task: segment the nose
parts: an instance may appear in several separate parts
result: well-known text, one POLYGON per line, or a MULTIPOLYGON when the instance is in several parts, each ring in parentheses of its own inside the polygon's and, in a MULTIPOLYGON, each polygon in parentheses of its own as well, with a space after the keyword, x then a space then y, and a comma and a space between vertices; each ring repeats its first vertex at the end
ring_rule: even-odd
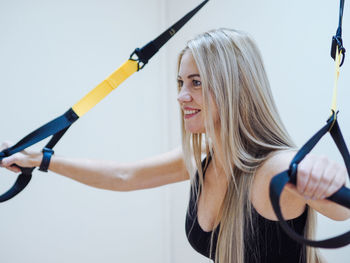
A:
POLYGON ((188 89, 184 87, 180 90, 180 91, 178 95, 177 99, 180 104, 186 102, 190 102, 192 101, 192 97, 188 89))

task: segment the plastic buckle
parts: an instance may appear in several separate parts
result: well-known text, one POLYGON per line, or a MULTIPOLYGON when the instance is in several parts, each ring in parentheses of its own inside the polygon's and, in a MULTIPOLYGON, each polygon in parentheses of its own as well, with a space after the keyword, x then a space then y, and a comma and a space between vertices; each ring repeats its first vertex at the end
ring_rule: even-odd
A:
POLYGON ((337 115, 339 111, 336 112, 332 109, 331 111, 332 113, 330 117, 328 118, 327 123, 332 122, 328 131, 329 132, 331 131, 337 119, 337 115))
POLYGON ((159 48, 152 40, 151 42, 150 42, 141 48, 136 48, 132 54, 131 54, 129 59, 134 61, 138 61, 138 71, 144 67, 148 62, 151 57, 156 53, 158 52, 159 48), (137 58, 133 58, 136 56, 137 56, 137 58))
POLYGON ((54 153, 54 151, 52 149, 44 147, 42 151, 43 153, 43 158, 39 168, 39 170, 44 172, 48 172, 48 168, 50 163, 51 158, 54 153))
POLYGON ((141 70, 146 65, 148 61, 146 62, 143 61, 141 54, 142 50, 140 48, 136 48, 131 55, 130 54, 129 60, 136 61, 138 62, 138 67, 137 71, 141 70))
POLYGON ((330 53, 332 58, 335 60, 336 58, 336 47, 338 47, 338 51, 342 53, 342 60, 339 66, 340 67, 342 66, 344 62, 346 49, 343 46, 343 42, 341 37, 336 35, 332 37, 331 53, 330 53))

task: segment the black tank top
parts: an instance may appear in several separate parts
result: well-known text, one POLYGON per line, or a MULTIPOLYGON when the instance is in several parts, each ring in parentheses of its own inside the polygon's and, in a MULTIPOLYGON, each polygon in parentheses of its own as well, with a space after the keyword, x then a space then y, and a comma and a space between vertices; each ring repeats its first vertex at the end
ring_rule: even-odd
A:
MULTIPOLYGON (((287 236, 277 221, 269 220, 263 217, 252 207, 253 224, 254 228, 254 235, 248 235, 247 232, 244 239, 245 245, 245 263, 306 263, 306 254, 305 246, 299 244, 287 236)), ((212 252, 210 256, 210 248, 212 231, 208 232, 204 231, 199 225, 197 215, 197 207, 194 193, 191 188, 190 200, 186 217, 186 234, 189 242, 195 250, 206 257, 215 260, 216 245, 220 227, 220 223, 214 230, 212 252)), ((287 223, 299 234, 303 235, 307 217, 307 209, 305 209, 304 213, 295 219, 287 220, 287 223)), ((205 158, 202 163, 203 171, 205 174, 205 158)), ((196 177, 198 181, 198 171, 196 177)))

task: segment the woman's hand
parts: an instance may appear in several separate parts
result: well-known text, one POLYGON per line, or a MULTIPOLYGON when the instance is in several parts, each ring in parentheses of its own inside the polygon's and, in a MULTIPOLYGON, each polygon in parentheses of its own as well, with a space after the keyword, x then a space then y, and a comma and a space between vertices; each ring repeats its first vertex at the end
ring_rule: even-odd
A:
POLYGON ((297 189, 306 199, 310 199, 314 200, 327 198, 333 194, 341 188, 346 182, 348 175, 345 166, 330 160, 326 157, 308 154, 304 159, 298 166, 297 175, 297 189))
MULTIPOLYGON (((17 173, 21 172, 20 168, 14 165, 17 165, 21 167, 31 167, 38 166, 42 157, 42 153, 36 152, 29 152, 24 150, 18 153, 12 155, 3 159, 0 163, 0 167, 3 167, 13 172, 17 173)), ((3 142, 0 146, 0 151, 2 151, 5 149, 9 148, 12 144, 11 142, 3 142)))
MULTIPOLYGON (((337 191, 345 184, 347 176, 347 172, 343 164, 338 164, 325 157, 309 154, 298 164, 297 177, 297 186, 289 182, 282 192, 280 203, 283 216, 288 220, 299 216, 305 211, 305 205, 309 206, 325 216, 334 220, 347 220, 350 216, 350 210, 342 206, 324 198, 329 197, 337 191)), ((256 209, 258 206, 258 212, 265 217, 272 220, 278 220, 273 210, 271 202, 264 201, 269 199, 269 188, 271 180, 274 176, 286 170, 289 166, 296 153, 295 151, 280 151, 270 157, 257 171, 254 181, 252 195, 252 201, 256 209)))

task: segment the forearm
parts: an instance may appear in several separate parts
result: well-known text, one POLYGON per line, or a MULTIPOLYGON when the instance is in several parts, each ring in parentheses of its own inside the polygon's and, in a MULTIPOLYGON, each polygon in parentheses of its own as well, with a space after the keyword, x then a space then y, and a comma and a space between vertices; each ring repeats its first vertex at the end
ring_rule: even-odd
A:
POLYGON ((323 200, 307 200, 307 204, 317 211, 325 216, 337 221, 341 221, 348 220, 350 217, 350 209, 335 203, 329 200, 325 199, 323 200))
POLYGON ((329 200, 325 199, 318 200, 306 199, 300 194, 294 185, 288 184, 285 190, 296 196, 301 200, 320 213, 327 217, 337 221, 342 221, 346 220, 350 218, 350 209, 348 209, 329 200))
MULTIPOLYGON (((93 160, 85 159, 74 159, 58 156, 54 154, 51 158, 48 169, 56 173, 72 179, 79 182, 93 187, 119 191, 124 191, 133 190, 130 185, 129 180, 132 176, 133 171, 132 166, 110 161, 93 160)), ((0 162, 0 166, 8 169, 16 173, 20 172, 19 167, 39 167, 43 158, 43 153, 34 151, 23 151, 5 158, 0 162)))
MULTIPOLYGON (((93 187, 117 191, 126 191, 133 190, 128 183, 131 177, 132 169, 127 166, 128 165, 119 164, 113 161, 92 160, 86 159, 78 159, 66 158, 61 156, 53 155, 48 169, 53 172, 64 176, 79 182, 93 187)), ((37 166, 41 164, 36 164, 37 166)))
MULTIPOLYGON (((182 152, 181 148, 177 148, 169 152, 140 161, 127 163, 121 163, 114 161, 110 161, 83 159, 75 159, 52 155, 49 165, 49 170, 56 173, 72 179, 79 182, 93 187, 117 191, 127 191, 150 188, 156 187, 189 179, 189 175, 184 164, 182 152)), ((17 167, 39 167, 42 161, 43 154, 39 152, 34 152, 22 151, 4 159, 0 162, 0 166, 17 173, 21 170, 17 167)))
POLYGON ((53 156, 49 168, 53 172, 60 174, 77 181, 94 187, 117 191, 128 191, 144 189, 156 187, 189 179, 189 176, 182 158, 182 152, 176 149, 175 150, 143 160, 127 163, 120 163, 113 161, 92 160, 84 159, 70 159, 58 156, 53 156))

